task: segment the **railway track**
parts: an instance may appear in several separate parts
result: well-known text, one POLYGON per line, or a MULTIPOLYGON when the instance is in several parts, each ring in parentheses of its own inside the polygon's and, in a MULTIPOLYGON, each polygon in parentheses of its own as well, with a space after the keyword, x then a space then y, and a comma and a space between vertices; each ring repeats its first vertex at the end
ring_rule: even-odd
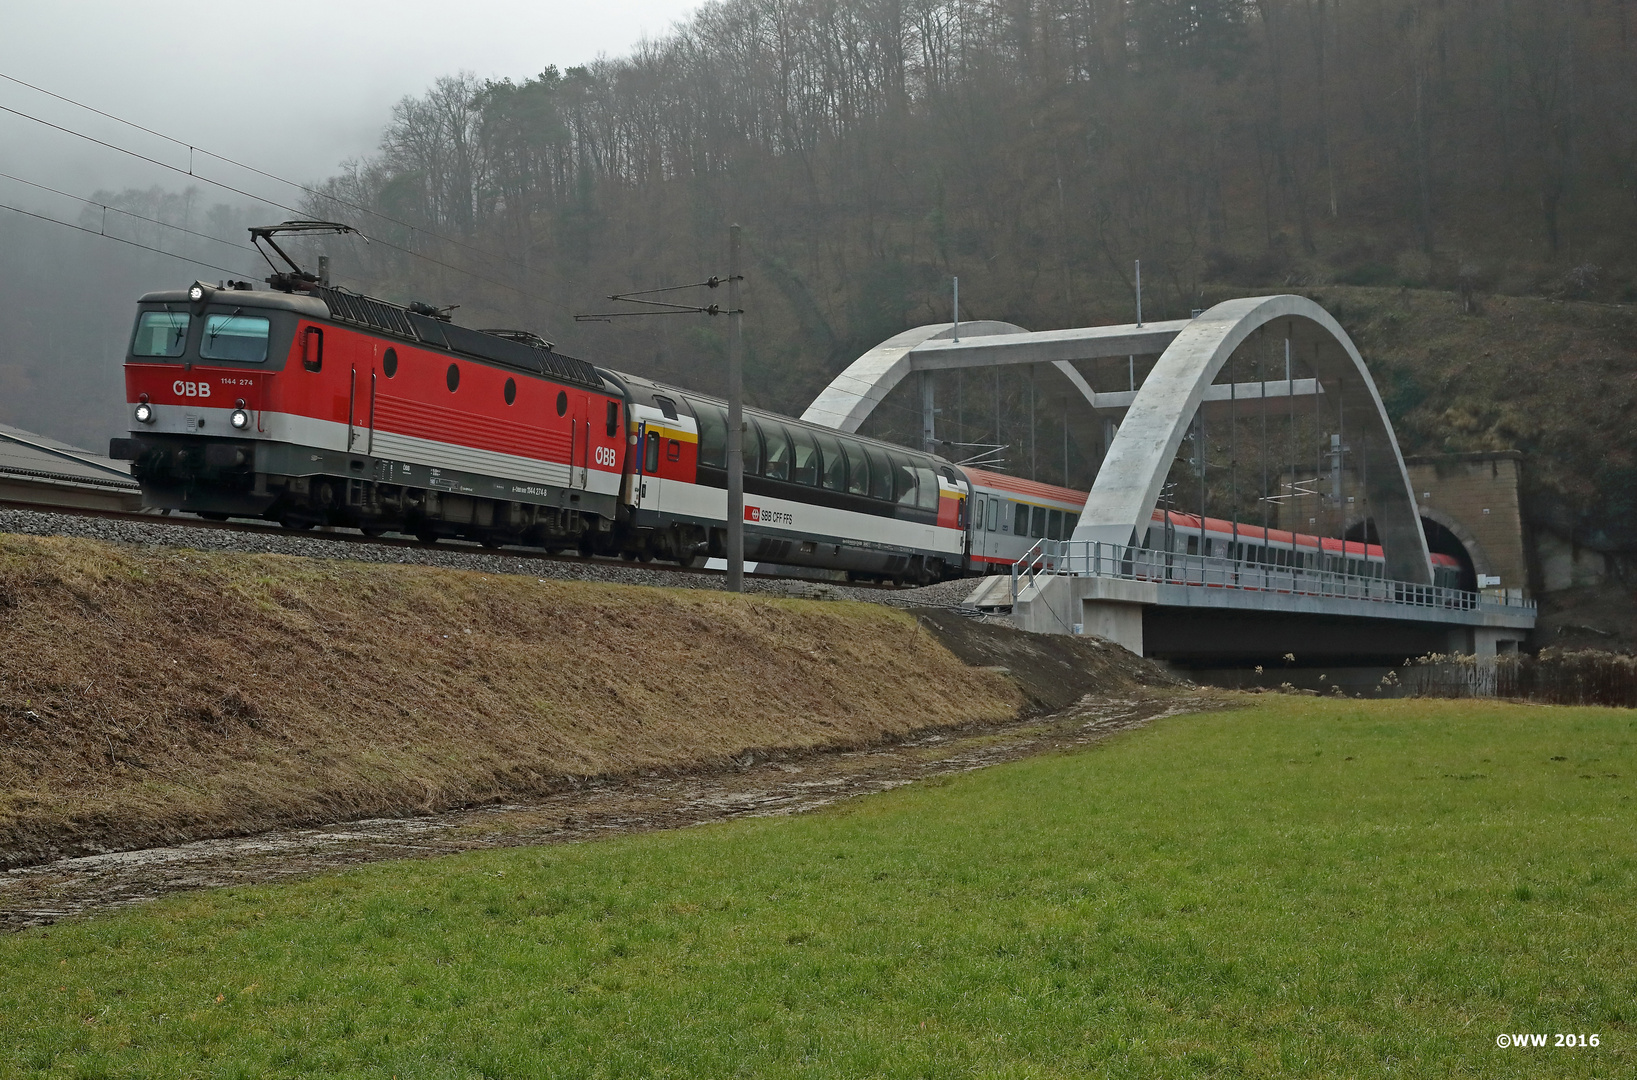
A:
MULTIPOLYGON (((292 530, 276 524, 240 519, 216 521, 190 515, 93 509, 0 499, 0 510, 15 510, 54 516, 124 522, 142 526, 159 526, 280 538, 284 540, 309 540, 414 551, 424 553, 500 557, 589 570, 618 568, 668 575, 683 575, 714 581, 726 579, 724 570, 597 556, 563 555, 517 546, 490 548, 471 541, 443 539, 431 544, 409 537, 367 536, 357 530, 323 525, 306 530, 292 530)), ((909 591, 887 584, 868 582, 841 582, 792 575, 780 578, 760 577, 764 581, 790 580, 819 583, 845 589, 875 592, 909 591)))

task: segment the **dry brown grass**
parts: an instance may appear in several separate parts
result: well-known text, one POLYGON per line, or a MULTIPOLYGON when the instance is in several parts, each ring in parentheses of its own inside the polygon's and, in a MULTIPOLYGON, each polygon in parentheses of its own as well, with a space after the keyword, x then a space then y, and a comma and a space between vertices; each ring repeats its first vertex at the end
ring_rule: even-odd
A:
POLYGON ((1007 718, 1021 698, 1004 676, 964 666, 907 615, 878 605, 762 599, 707 592, 546 581, 435 569, 125 547, 84 540, 0 535, 0 865, 16 865, 61 853, 150 844, 351 817, 424 811, 552 789, 568 778, 698 766, 756 749, 859 745, 928 727, 1007 718))

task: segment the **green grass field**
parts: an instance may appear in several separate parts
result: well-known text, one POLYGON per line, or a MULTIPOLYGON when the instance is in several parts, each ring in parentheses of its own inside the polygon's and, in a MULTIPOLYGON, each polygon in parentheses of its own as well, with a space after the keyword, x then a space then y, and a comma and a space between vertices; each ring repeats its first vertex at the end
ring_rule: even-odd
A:
POLYGON ((189 894, 130 912, 0 939, 0 1076, 762 1077, 1629 1076, 1637 1069, 1637 852, 1632 778, 1637 771, 1637 712, 1424 701, 1362 703, 1267 696, 1242 709, 1175 718, 1073 755, 1040 758, 848 803, 830 812, 634 837, 584 846, 507 850, 369 868, 294 884, 189 894), (1599 1048, 1497 1049, 1497 1033, 1599 1034, 1599 1048))

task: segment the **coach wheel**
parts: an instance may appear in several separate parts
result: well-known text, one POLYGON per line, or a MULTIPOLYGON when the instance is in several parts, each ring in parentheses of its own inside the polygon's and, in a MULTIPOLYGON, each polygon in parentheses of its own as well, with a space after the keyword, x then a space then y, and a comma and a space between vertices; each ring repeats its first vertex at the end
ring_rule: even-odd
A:
POLYGON ((484 548, 493 550, 503 547, 504 541, 499 537, 493 534, 486 534, 481 537, 480 542, 484 548))
POLYGON ((291 515, 287 515, 280 519, 281 526, 291 531, 304 531, 313 529, 315 522, 291 515))
POLYGON ((224 522, 228 520, 229 515, 225 513, 211 512, 199 512, 198 516, 202 519, 217 522, 224 522))
POLYGON ((372 525, 358 527, 364 536, 371 538, 377 538, 385 534, 386 530, 384 527, 372 525))
POLYGON ((439 539, 439 535, 434 531, 429 529, 418 530, 415 535, 417 540, 426 545, 433 545, 437 543, 439 539))

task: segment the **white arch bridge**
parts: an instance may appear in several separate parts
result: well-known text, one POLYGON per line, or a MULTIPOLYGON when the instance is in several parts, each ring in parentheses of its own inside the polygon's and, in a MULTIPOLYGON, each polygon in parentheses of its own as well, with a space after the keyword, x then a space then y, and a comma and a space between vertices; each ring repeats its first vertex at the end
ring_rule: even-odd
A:
MULTIPOLYGON (((1122 416, 1070 537, 1039 542, 1009 578, 985 578, 968 603, 1011 608, 1017 626, 1038 632, 1095 633, 1144 654, 1203 661, 1294 653, 1306 659, 1379 657, 1390 663, 1429 651, 1483 654, 1515 649, 1535 623, 1534 605, 1518 595, 1475 593, 1436 587, 1414 494, 1379 393, 1354 343, 1328 311, 1304 297, 1281 295, 1227 300, 1189 320, 1032 332, 1005 322, 938 323, 903 332, 867 352, 833 380, 802 416, 808 421, 853 432, 908 375, 920 374, 924 440, 933 444, 933 372, 1043 364, 1061 373, 1087 409, 1122 416), (1314 427, 1328 426, 1335 484, 1346 469, 1354 476, 1354 499, 1332 498, 1343 525, 1380 540, 1386 560, 1384 579, 1247 565, 1238 558, 1162 553, 1144 546, 1154 511, 1168 495, 1167 482, 1185 439, 1206 440, 1194 427, 1210 411, 1251 403, 1264 409, 1274 397, 1296 417, 1295 398, 1313 400, 1314 427), (1283 339, 1284 377, 1236 382, 1236 352, 1256 335, 1283 339), (1075 362, 1157 356, 1140 385, 1100 393, 1075 362)), ((1311 484, 1284 483, 1285 498, 1324 503, 1315 466, 1311 484)), ((1206 450, 1198 450, 1202 478, 1206 450)))

